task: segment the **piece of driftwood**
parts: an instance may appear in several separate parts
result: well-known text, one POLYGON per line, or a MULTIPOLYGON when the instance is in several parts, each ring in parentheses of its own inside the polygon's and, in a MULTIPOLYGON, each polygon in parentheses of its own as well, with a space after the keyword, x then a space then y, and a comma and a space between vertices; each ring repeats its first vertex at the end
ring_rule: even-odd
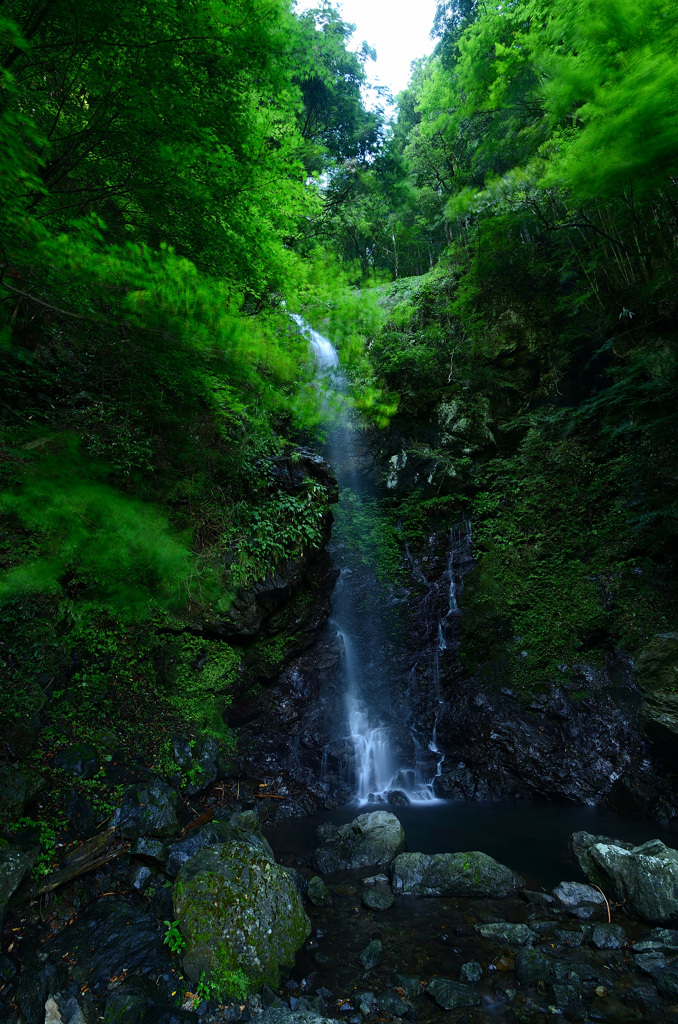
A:
POLYGON ((110 847, 115 835, 115 829, 110 829, 82 843, 66 854, 63 861, 64 866, 47 877, 43 883, 35 890, 35 896, 41 896, 63 885, 80 876, 105 865, 128 852, 128 845, 117 845, 110 847))

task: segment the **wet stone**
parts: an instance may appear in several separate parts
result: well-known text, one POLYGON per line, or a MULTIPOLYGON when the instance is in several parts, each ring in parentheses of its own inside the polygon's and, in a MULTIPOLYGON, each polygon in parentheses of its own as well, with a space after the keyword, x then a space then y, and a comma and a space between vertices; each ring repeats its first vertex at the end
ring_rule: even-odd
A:
POLYGON ((514 924, 506 922, 494 922, 475 926, 476 930, 482 937, 496 942, 505 944, 510 947, 531 945, 537 938, 537 934, 525 924, 514 924))
POLYGON ((349 884, 343 884, 341 885, 333 886, 332 891, 339 896, 352 897, 356 895, 358 890, 356 886, 349 884))
POLYGON ((325 882, 318 876, 313 876, 309 881, 307 885, 306 894, 310 902, 316 906, 325 906, 332 903, 332 896, 325 882))
POLYGON ((582 926, 577 928, 573 929, 562 928, 564 929, 556 929, 554 933, 560 945, 569 948, 576 948, 582 946, 589 930, 582 926))
POLYGON ((365 949, 361 953, 359 957, 361 963, 366 970, 372 969, 381 959, 383 955, 383 950, 382 943, 377 939, 371 941, 365 949))
POLYGON ((634 952, 647 952, 657 950, 667 953, 678 953, 678 930, 657 928, 644 931, 634 946, 634 952))
POLYGON ((401 1017, 407 1013, 409 1008, 405 1002, 395 990, 387 990, 379 995, 377 1002, 378 1007, 381 1011, 397 1017, 401 1017))
POLYGON ((550 979, 553 965, 551 959, 540 950, 532 947, 528 947, 519 950, 516 955, 514 968, 516 976, 524 985, 535 985, 540 982, 545 982, 550 979))
POLYGON ((659 951, 637 954, 634 959, 634 966, 645 973, 652 975, 667 968, 669 963, 665 955, 659 951))
POLYGON ((392 907, 395 901, 393 894, 390 890, 383 888, 375 888, 367 891, 362 894, 362 903, 371 910, 378 911, 384 911, 392 907))
POLYGON ((654 979, 660 994, 665 998, 674 1001, 678 998, 678 966, 672 966, 667 969, 657 972, 654 979))
POLYGON ((357 1000, 361 1014, 365 1017, 368 1017, 376 1006, 376 995, 372 992, 366 992, 361 994, 357 998, 357 1000))
POLYGON ((608 923, 606 924, 599 924, 593 927, 590 937, 590 944, 599 949, 620 949, 626 941, 626 934, 624 929, 621 925, 608 923))
POLYGON ((420 994, 420 980, 419 976, 407 975, 400 973, 396 973, 394 977, 395 983, 397 988, 402 988, 408 999, 413 1000, 420 994))
POLYGON ((574 882, 561 882, 553 891, 553 896, 562 904, 569 908, 579 907, 583 904, 604 904, 605 900, 602 894, 597 890, 591 886, 584 883, 574 882))
POLYGON ((450 1010, 465 1007, 472 1007, 480 1004, 480 996, 475 990, 464 984, 440 977, 432 979, 427 986, 426 991, 443 1010, 450 1010))
POLYGON ((471 961, 463 964, 460 970, 460 981, 464 983, 472 983, 477 982, 483 977, 483 972, 481 964, 476 961, 471 961))
POLYGON ((554 897, 544 892, 530 890, 526 890, 521 893, 521 895, 526 901, 535 906, 545 907, 554 905, 556 901, 554 897))
POLYGON ((387 875, 381 873, 366 877, 362 881, 364 885, 389 885, 389 879, 387 875))

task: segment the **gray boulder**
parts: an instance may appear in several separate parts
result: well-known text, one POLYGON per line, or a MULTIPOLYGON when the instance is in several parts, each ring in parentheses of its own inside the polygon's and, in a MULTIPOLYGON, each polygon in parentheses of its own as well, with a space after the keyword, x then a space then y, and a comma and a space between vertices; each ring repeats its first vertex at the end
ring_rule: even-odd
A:
POLYGON ((403 853, 398 856, 392 865, 392 882, 394 890, 407 895, 438 896, 505 897, 525 887, 525 882, 519 875, 482 852, 471 852, 428 855, 420 853, 403 853))
POLYGON ((215 986, 220 997, 242 998, 250 992, 259 990, 265 985, 278 986, 282 968, 293 964, 296 953, 310 933, 311 925, 304 911, 301 897, 289 874, 256 845, 246 841, 233 841, 205 848, 182 867, 174 887, 174 912, 186 942, 183 964, 185 972, 192 981, 198 981, 203 973, 215 986))
POLYGON ((315 855, 315 868, 322 874, 329 874, 343 870, 356 870, 370 868, 387 868, 396 856, 406 848, 405 835, 401 823, 395 815, 386 811, 379 810, 364 814, 334 830, 327 830, 322 834, 326 837, 323 844, 317 848, 315 855))
POLYGON ((580 844, 579 863, 586 875, 608 893, 625 903, 627 911, 652 924, 662 924, 678 918, 678 851, 668 847, 659 840, 652 840, 636 847, 629 848, 629 844, 599 837, 591 837, 594 841, 588 846, 580 844))

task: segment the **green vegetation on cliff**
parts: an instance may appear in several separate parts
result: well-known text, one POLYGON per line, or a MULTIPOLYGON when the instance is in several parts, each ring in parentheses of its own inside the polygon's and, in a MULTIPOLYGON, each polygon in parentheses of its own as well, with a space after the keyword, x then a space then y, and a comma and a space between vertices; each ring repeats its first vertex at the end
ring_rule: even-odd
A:
MULTIPOLYGON (((637 651, 675 618, 678 524, 676 244, 678 129, 672 95, 678 85, 675 59, 678 13, 666 0, 477 3, 439 2, 435 28, 440 40, 434 55, 416 65, 409 89, 399 95, 397 120, 378 158, 353 179, 351 200, 328 227, 338 253, 358 259, 363 275, 393 274, 398 280, 376 288, 381 318, 364 317, 368 386, 387 389, 399 402, 390 444, 418 468, 425 493, 452 495, 473 519, 477 568, 466 583, 463 653, 474 668, 502 663, 516 683, 530 690, 585 661, 594 663, 615 646, 637 651), (350 225, 360 221, 360 239, 350 225)), ((395 488, 401 497, 412 476, 408 468, 395 488)))

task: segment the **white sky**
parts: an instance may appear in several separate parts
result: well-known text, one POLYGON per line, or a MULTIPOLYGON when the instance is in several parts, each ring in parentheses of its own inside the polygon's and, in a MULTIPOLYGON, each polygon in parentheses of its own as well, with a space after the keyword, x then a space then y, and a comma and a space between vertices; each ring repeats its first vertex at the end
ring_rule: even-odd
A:
MULTIPOLYGON (((333 5, 338 6, 345 21, 356 24, 356 31, 349 44, 349 49, 357 50, 364 40, 377 50, 377 63, 367 62, 366 71, 372 81, 389 87, 394 96, 408 85, 410 74, 410 65, 413 60, 430 53, 436 43, 430 37, 437 0, 340 0, 333 5)), ((297 0, 297 12, 322 6, 318 0, 297 0)))

